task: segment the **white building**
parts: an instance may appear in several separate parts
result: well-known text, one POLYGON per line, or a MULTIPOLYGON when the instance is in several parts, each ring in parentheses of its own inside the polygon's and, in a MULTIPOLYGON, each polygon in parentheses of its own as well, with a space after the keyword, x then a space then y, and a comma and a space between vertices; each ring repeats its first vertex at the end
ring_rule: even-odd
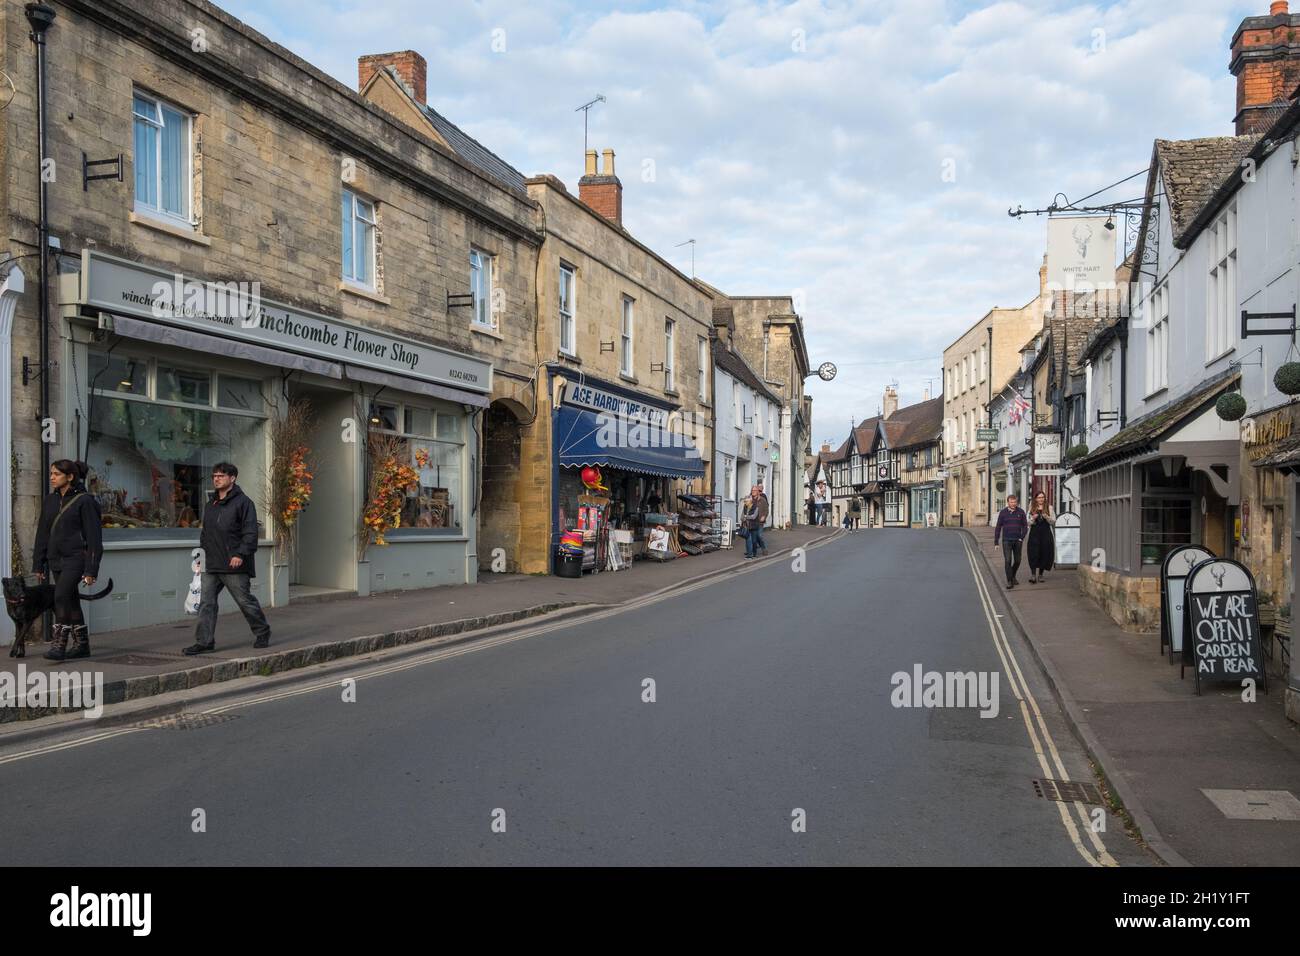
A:
POLYGON ((732 349, 729 327, 715 319, 718 336, 713 342, 715 423, 713 494, 722 497, 722 514, 737 528, 739 504, 754 484, 762 483, 769 500, 769 525, 782 528, 790 519, 788 496, 780 492, 779 465, 786 457, 781 454, 781 403, 778 397, 763 385, 758 376, 741 355, 732 349))

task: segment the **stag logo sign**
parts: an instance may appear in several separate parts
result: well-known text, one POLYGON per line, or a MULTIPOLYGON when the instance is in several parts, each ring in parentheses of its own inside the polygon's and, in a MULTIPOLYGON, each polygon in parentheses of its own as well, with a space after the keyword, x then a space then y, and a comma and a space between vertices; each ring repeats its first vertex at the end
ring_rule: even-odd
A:
POLYGON ((1048 220, 1047 281, 1049 289, 1084 291, 1115 287, 1116 234, 1124 223, 1114 223, 1118 228, 1106 229, 1108 217, 1083 216, 1079 217, 1054 217, 1048 220))

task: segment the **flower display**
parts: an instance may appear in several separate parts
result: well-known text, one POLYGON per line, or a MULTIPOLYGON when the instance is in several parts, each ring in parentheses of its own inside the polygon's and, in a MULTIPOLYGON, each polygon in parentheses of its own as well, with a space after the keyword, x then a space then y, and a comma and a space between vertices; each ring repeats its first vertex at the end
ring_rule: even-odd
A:
POLYGON ((300 445, 292 451, 287 462, 286 487, 286 500, 280 515, 281 525, 285 530, 293 526, 298 516, 311 500, 313 475, 308 466, 307 457, 310 450, 304 445, 300 445))
POLYGON ((386 546, 385 533, 400 526, 403 501, 407 494, 418 487, 418 474, 412 467, 400 461, 396 455, 387 455, 376 462, 372 485, 373 491, 362 516, 363 525, 375 544, 386 546))

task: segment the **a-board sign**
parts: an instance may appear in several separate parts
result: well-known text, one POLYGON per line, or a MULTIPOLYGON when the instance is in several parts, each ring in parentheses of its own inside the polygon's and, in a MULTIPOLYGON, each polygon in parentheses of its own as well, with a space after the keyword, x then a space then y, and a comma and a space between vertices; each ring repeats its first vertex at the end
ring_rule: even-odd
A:
POLYGON ((1186 578, 1185 627, 1185 662, 1193 666, 1198 695, 1203 683, 1228 681, 1239 685, 1243 679, 1253 678, 1267 690, 1257 606, 1257 593, 1251 572, 1238 562, 1220 558, 1213 558, 1197 564, 1186 578))
POLYGON ((1174 663, 1177 655, 1181 655, 1183 650, 1183 639, 1185 579, 1196 564, 1214 558, 1213 553, 1199 545, 1181 545, 1169 551, 1161 567, 1160 587, 1161 605, 1161 654, 1169 647, 1169 664, 1174 663))
POLYGON ((1055 522, 1055 566, 1077 566, 1080 559, 1080 516, 1072 511, 1065 511, 1058 515, 1055 522))

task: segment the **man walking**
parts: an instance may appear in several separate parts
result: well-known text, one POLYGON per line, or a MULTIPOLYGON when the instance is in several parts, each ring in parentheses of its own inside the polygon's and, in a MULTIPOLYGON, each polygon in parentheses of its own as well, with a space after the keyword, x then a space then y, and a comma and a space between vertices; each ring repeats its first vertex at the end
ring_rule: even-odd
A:
POLYGON ((1017 585, 1016 575, 1020 565, 1022 543, 1028 532, 1028 517, 1018 505, 1018 497, 1014 494, 1009 494, 1006 500, 1006 507, 999 513, 995 527, 994 546, 997 547, 1000 539, 1004 557, 1004 563, 1008 590, 1013 588, 1017 585))
POLYGON ((223 588, 229 591, 253 632, 255 649, 269 646, 270 628, 259 602, 251 592, 251 579, 255 574, 255 558, 258 536, 256 507, 235 482, 239 470, 232 463, 223 462, 213 466, 212 479, 215 490, 204 509, 200 542, 203 558, 200 606, 194 644, 183 651, 190 656, 215 651, 215 630, 219 595, 223 588))
POLYGON ((855 495, 850 501, 849 510, 850 524, 849 529, 851 533, 858 529, 862 511, 861 499, 855 495))
POLYGON ((816 484, 816 504, 818 517, 816 522, 820 526, 825 526, 827 523, 827 518, 830 505, 830 493, 828 488, 824 479, 819 479, 816 484))

